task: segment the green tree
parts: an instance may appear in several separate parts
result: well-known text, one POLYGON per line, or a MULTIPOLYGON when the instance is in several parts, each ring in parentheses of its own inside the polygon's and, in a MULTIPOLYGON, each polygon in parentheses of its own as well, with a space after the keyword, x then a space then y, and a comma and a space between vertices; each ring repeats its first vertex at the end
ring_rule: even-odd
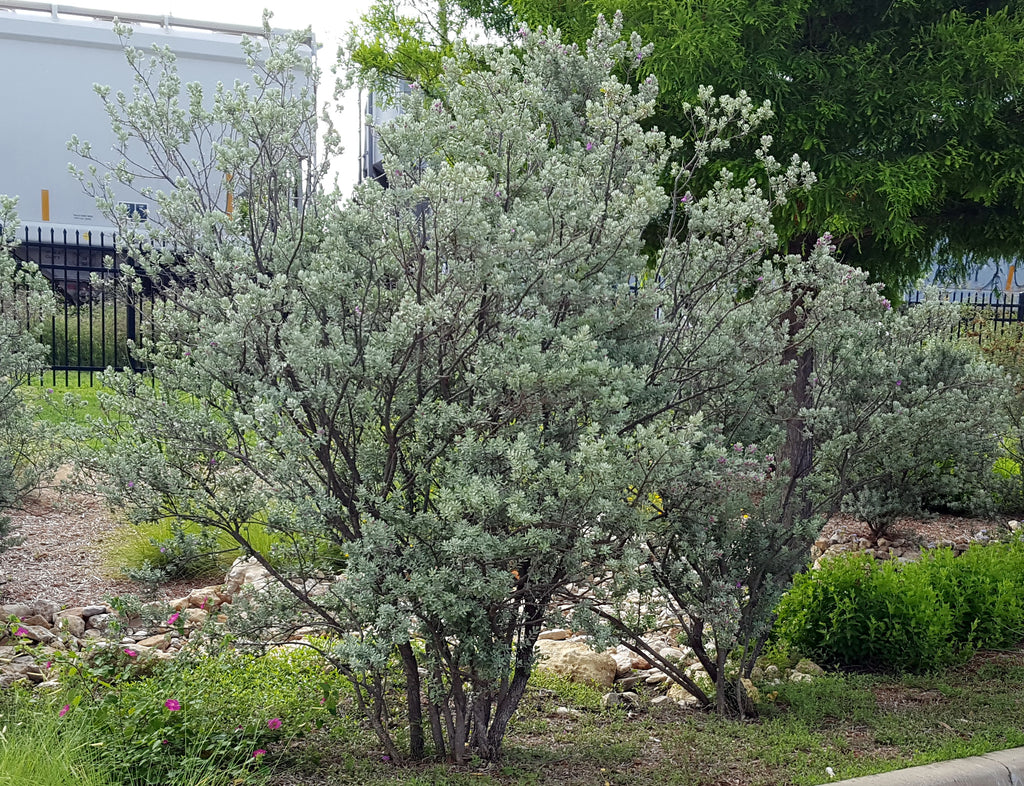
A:
MULTIPOLYGON (((684 138, 692 134, 680 104, 694 100, 699 86, 708 83, 725 92, 747 91, 758 100, 769 99, 776 115, 765 128, 782 150, 800 152, 818 175, 822 185, 804 199, 789 204, 779 217, 780 238, 793 250, 809 247, 824 230, 834 234, 843 260, 866 269, 896 297, 934 262, 957 268, 995 256, 1016 257, 1024 243, 1024 135, 1024 8, 1018 0, 972 3, 953 0, 934 2, 812 2, 808 0, 702 0, 698 2, 509 0, 505 3, 530 25, 553 25, 569 40, 584 41, 597 14, 622 10, 628 31, 636 31, 656 49, 636 73, 656 75, 661 89, 654 125, 684 138)), ((513 36, 506 16, 481 8, 474 11, 491 26, 513 36)))

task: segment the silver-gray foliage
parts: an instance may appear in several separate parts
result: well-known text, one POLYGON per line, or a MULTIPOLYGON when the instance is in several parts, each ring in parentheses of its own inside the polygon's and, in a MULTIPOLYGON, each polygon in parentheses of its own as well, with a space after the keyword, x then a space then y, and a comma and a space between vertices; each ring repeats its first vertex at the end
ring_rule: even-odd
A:
MULTIPOLYGON (((284 637, 308 625, 330 634, 321 647, 355 685, 355 698, 390 756, 496 757, 532 668, 534 645, 556 598, 575 597, 578 623, 603 641, 611 631, 641 649, 649 598, 671 603, 717 689, 699 696, 724 710, 743 702, 725 680, 729 652, 755 653, 779 592, 805 562, 816 519, 835 495, 814 445, 813 415, 841 405, 849 385, 842 363, 826 374, 821 359, 863 353, 890 316, 862 275, 835 262, 824 240, 808 259, 775 257, 771 208, 814 180, 803 163, 776 163, 761 140, 762 181, 738 185, 727 172, 707 195, 688 191, 694 173, 768 112, 747 99, 702 95, 691 111, 699 142, 688 148, 645 126, 658 90, 653 78, 631 87, 631 67, 648 54, 637 39, 622 40, 619 20, 599 25, 585 50, 562 43, 556 32, 523 30, 515 47, 461 48, 446 66, 436 98, 414 89, 397 121, 380 131, 389 188, 365 182, 347 204, 325 189, 307 141, 315 111, 313 91, 293 79, 299 36, 251 46, 257 92, 223 88, 210 100, 191 87, 186 107, 150 100, 178 89, 169 54, 157 52, 159 85, 124 100, 104 95, 120 128, 170 160, 179 160, 195 114, 218 142, 199 173, 150 191, 165 222, 152 228, 141 263, 165 299, 154 311, 155 336, 136 351, 158 382, 112 375, 107 451, 90 457, 111 478, 106 491, 137 519, 169 517, 223 530, 248 549, 250 528, 264 526, 277 537, 272 553, 254 553, 279 581, 236 613, 234 623, 247 635, 284 637), (389 682, 398 674, 404 689, 408 742, 403 751, 392 732, 389 682), (666 235, 655 258, 645 253, 641 235, 653 219, 668 215, 666 235), (234 212, 203 197, 221 180, 238 196, 234 212)), ((112 162, 112 177, 134 181, 128 162, 112 162)), ((856 373, 881 386, 884 380, 862 359, 856 373)), ((855 427, 831 422, 830 439, 855 427)))
POLYGON ((36 334, 46 316, 52 312, 52 302, 49 287, 34 265, 19 263, 12 252, 16 242, 17 223, 14 200, 0 194, 0 550, 17 541, 8 518, 1 513, 17 504, 25 493, 36 485, 47 469, 49 461, 44 451, 47 441, 43 425, 36 422, 19 389, 29 376, 41 372, 45 351, 36 334))

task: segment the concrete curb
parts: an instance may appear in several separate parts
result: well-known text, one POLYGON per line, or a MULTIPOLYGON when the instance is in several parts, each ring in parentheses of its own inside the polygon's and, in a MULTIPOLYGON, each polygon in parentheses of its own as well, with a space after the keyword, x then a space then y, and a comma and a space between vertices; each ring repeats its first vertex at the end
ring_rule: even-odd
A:
POLYGON ((941 762, 878 774, 839 781, 831 781, 829 786, 1024 786, 1024 747, 990 753, 975 757, 941 762))

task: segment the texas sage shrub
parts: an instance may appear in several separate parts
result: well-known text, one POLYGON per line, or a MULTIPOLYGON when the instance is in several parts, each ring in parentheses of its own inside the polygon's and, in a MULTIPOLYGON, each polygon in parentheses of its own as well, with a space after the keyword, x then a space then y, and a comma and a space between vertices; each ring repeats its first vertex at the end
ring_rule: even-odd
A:
MULTIPOLYGON (((627 424, 624 406, 643 382, 633 367, 632 338, 653 332, 653 305, 623 284, 645 264, 639 241, 644 225, 666 200, 656 181, 667 153, 662 134, 641 128, 656 95, 653 82, 634 89, 611 72, 636 60, 638 46, 603 24, 586 52, 533 33, 519 50, 462 51, 447 67, 445 100, 429 101, 414 91, 403 115, 385 134, 389 188, 365 182, 347 205, 319 190, 312 146, 300 151, 316 106, 311 88, 294 80, 302 38, 270 39, 271 58, 251 44, 263 95, 223 90, 211 112, 170 122, 228 122, 234 133, 218 149, 216 173, 156 197, 167 225, 153 228, 152 243, 175 242, 176 257, 158 247, 141 262, 153 279, 166 281, 155 340, 136 351, 160 381, 156 387, 126 376, 110 378, 109 454, 92 458, 111 477, 106 490, 139 521, 174 516, 228 533, 248 550, 247 527, 258 520, 281 537, 275 563, 256 553, 282 585, 235 618, 248 637, 316 625, 336 634, 328 654, 354 685, 357 701, 390 757, 402 756, 391 730, 392 658, 401 665, 411 755, 424 756, 428 737, 436 754, 462 762, 472 753, 494 758, 530 675, 535 642, 556 589, 586 571, 595 556, 595 525, 621 503, 620 463, 606 441, 627 424), (240 208, 228 217, 212 199, 207 184, 230 172, 240 208)), ((156 108, 142 100, 120 107, 127 127, 157 133, 146 124, 156 108)))
POLYGON ((985 357, 1005 371, 1011 378, 1013 385, 1012 392, 1000 401, 1000 410, 1007 419, 1007 425, 1001 435, 1001 454, 995 463, 995 503, 1002 510, 1017 514, 1024 512, 1024 474, 1021 470, 1024 459, 1024 327, 1020 323, 996 325, 987 313, 972 314, 972 322, 964 337, 965 342, 977 347, 985 357))
POLYGON ((46 315, 52 312, 53 302, 48 284, 34 265, 19 262, 13 255, 17 225, 14 200, 0 194, 0 550, 17 541, 9 518, 2 513, 18 503, 25 493, 36 485, 51 467, 55 455, 45 449, 51 441, 45 425, 36 421, 17 388, 42 367, 44 351, 36 336, 46 315))
MULTIPOLYGON (((715 687, 704 691, 672 664, 662 664, 709 706, 744 711, 743 687, 724 667, 737 651, 747 672, 767 634, 775 601, 805 560, 822 514, 835 504, 836 479, 821 470, 819 443, 863 426, 858 419, 815 432, 812 417, 845 407, 870 417, 873 401, 845 402, 851 390, 891 388, 884 337, 894 317, 864 274, 837 262, 828 237, 805 255, 779 256, 772 211, 814 183, 802 161, 776 162, 767 136, 757 145, 758 178, 742 184, 724 170, 707 193, 691 193, 695 174, 769 115, 769 107, 704 89, 689 107, 695 137, 678 141, 645 126, 658 96, 654 78, 631 82, 637 64, 651 53, 638 38, 623 39, 619 20, 599 23, 586 48, 564 44, 556 32, 522 30, 513 46, 458 47, 429 95, 414 85, 397 120, 378 130, 388 183, 363 182, 347 203, 320 187, 326 170, 314 147, 315 81, 298 35, 249 43, 254 89, 220 89, 209 106, 194 89, 181 113, 148 96, 179 94, 172 56, 160 52, 154 64, 129 47, 140 90, 122 102, 99 90, 124 137, 124 161, 106 162, 108 171, 133 186, 129 139, 138 136, 170 175, 167 190, 146 192, 158 206, 146 228, 128 223, 120 234, 144 250, 138 265, 161 289, 153 335, 135 350, 159 384, 124 375, 107 377, 109 418, 95 424, 105 444, 78 441, 114 503, 139 522, 172 517, 229 535, 276 579, 261 594, 233 603, 233 626, 248 640, 287 637, 311 626, 331 634, 322 650, 353 687, 354 700, 389 757, 496 758, 530 676, 537 636, 554 615, 553 601, 574 598, 576 622, 602 641, 618 636, 641 652, 653 603, 669 604, 715 687), (219 140, 207 171, 189 172, 183 142, 207 133, 219 140), (273 561, 254 547, 246 533, 258 521, 277 536, 273 561), (395 737, 391 694, 398 669, 408 747, 395 737), (653 257, 642 241, 652 225, 665 231, 653 257), (237 197, 233 213, 223 209, 223 187, 237 197)), ((103 203, 115 220, 128 221, 108 192, 103 203)), ((326 130, 327 155, 338 139, 326 130)))
POLYGON ((999 443, 1008 425, 1004 403, 1010 386, 1003 372, 982 357, 976 347, 944 338, 942 329, 956 316, 952 309, 923 304, 881 322, 885 333, 859 347, 856 354, 843 360, 859 369, 870 369, 875 381, 846 387, 841 405, 809 414, 813 430, 822 435, 820 457, 823 472, 834 485, 833 495, 843 510, 866 522, 876 538, 887 534, 897 517, 941 509, 983 516, 994 512, 994 464, 1000 453, 999 443))

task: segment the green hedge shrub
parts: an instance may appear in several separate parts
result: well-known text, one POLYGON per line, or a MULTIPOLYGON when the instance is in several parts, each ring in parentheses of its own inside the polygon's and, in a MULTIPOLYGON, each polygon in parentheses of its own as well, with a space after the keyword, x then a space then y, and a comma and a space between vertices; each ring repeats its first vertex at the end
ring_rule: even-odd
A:
POLYGON ((775 634, 781 646, 795 650, 827 665, 855 669, 919 672, 945 667, 980 648, 1005 646, 1019 641, 1024 634, 1024 543, 1017 541, 1008 544, 976 545, 958 558, 948 549, 925 553, 919 562, 877 561, 866 555, 852 555, 825 561, 819 569, 797 576, 793 586, 779 604, 775 634))

